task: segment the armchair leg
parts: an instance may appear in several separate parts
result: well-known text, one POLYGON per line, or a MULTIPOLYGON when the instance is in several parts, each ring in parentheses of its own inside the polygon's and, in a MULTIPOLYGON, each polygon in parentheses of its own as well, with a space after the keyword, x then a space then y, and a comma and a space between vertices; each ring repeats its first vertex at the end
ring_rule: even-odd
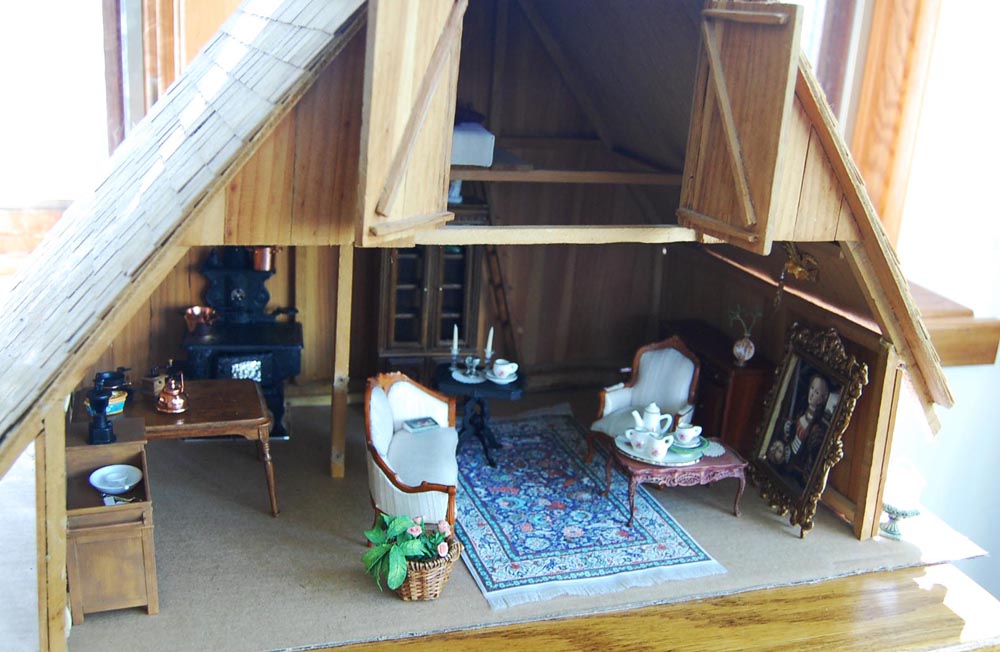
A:
POLYGON ((594 436, 595 436, 593 432, 588 432, 586 437, 587 447, 587 452, 584 461, 585 464, 590 464, 593 458, 594 452, 594 436))

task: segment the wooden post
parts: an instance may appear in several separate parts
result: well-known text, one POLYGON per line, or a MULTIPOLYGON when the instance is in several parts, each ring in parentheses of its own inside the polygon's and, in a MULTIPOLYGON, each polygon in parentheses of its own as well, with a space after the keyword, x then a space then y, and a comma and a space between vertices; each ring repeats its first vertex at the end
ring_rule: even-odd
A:
POLYGON ((345 474, 345 451, 350 347, 354 251, 352 243, 339 246, 338 259, 334 362, 334 375, 331 402, 331 447, 330 470, 331 477, 343 478, 345 474))
POLYGON ((66 495, 65 450, 66 416, 61 404, 49 405, 43 415, 44 430, 35 438, 37 547, 39 638, 39 650, 66 651, 66 603, 67 595, 66 572, 66 495))

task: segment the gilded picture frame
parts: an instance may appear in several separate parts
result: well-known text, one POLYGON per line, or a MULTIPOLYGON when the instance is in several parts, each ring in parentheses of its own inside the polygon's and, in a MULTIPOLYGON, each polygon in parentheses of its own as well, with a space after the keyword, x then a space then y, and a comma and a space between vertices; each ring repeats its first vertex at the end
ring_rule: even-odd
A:
POLYGON ((784 358, 764 406, 764 419, 758 428, 750 472, 751 480, 760 486, 761 496, 781 515, 789 514, 791 524, 799 526, 802 539, 812 528, 818 503, 826 486, 831 468, 843 457, 843 437, 863 388, 868 383, 868 367, 846 352, 843 342, 835 329, 815 330, 797 323, 789 329, 784 358))

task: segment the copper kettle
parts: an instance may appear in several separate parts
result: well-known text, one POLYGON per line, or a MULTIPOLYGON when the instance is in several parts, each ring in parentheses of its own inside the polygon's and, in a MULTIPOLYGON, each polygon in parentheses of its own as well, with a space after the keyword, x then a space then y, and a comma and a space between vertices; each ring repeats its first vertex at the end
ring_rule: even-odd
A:
POLYGON ((165 384, 158 396, 156 407, 157 411, 170 414, 176 414, 185 412, 188 408, 189 399, 185 391, 183 373, 181 372, 174 376, 169 376, 166 380, 165 384))

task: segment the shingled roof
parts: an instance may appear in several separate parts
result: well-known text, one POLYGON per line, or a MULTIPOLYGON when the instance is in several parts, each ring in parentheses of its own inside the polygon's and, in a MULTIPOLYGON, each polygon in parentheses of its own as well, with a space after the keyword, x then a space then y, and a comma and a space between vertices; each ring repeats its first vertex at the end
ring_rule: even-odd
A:
POLYGON ((184 250, 180 239, 192 215, 239 167, 364 22, 363 0, 252 0, 241 5, 112 156, 107 177, 92 195, 73 204, 33 254, 33 260, 5 299, 0 336, 0 461, 0 474, 40 428, 40 410, 53 401, 62 401, 129 316, 135 297, 160 280, 184 250))

